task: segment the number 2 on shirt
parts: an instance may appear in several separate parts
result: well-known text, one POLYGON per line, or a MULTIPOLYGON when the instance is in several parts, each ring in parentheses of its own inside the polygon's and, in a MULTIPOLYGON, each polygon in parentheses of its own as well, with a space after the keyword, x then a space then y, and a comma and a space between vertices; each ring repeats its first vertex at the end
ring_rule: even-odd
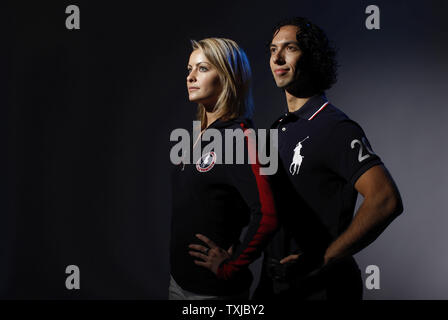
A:
POLYGON ((373 152, 368 145, 364 136, 362 139, 362 143, 360 140, 356 139, 352 140, 351 144, 351 148, 354 149, 356 144, 359 144, 359 150, 358 157, 358 161, 361 162, 366 159, 370 157, 370 154, 374 154, 373 152), (367 151, 365 154, 363 154, 364 150, 363 146, 364 147, 365 147, 367 151))

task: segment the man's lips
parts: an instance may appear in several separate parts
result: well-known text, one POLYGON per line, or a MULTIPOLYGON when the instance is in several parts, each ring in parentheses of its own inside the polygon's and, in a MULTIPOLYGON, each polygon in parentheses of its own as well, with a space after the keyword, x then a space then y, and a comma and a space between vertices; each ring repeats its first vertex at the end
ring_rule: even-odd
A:
POLYGON ((277 69, 273 72, 277 75, 282 75, 288 72, 290 70, 286 68, 280 68, 278 69, 277 69))

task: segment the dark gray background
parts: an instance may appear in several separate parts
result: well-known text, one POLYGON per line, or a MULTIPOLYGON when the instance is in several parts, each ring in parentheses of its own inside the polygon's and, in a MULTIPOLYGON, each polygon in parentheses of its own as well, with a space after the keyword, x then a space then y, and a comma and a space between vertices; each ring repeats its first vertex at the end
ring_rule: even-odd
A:
POLYGON ((3 3, 1 10, 2 51, 1 55, 2 109, 2 188, 0 222, 0 298, 49 298, 78 299, 105 298, 166 299, 169 274, 168 256, 170 215, 169 154, 169 133, 176 128, 190 126, 197 106, 188 103, 185 79, 191 40, 212 36, 233 38, 246 50, 253 69, 257 127, 266 128, 285 108, 284 95, 275 86, 270 73, 265 43, 270 40, 271 28, 279 19, 297 15, 307 17, 323 28, 338 49, 339 81, 327 94, 331 102, 362 125, 374 149, 391 172, 402 194, 405 211, 372 245, 356 256, 362 270, 373 263, 381 270, 381 290, 365 290, 365 299, 448 299, 448 252, 446 245, 448 175, 445 166, 448 155, 443 137, 446 132, 447 50, 447 1, 296 1, 190 2, 153 4, 139 1, 108 2, 64 1, 41 3, 3 3), (81 272, 81 291, 65 290, 65 267, 71 264, 79 265, 81 272), (65 29, 65 7, 70 4, 79 5, 81 13, 81 30, 65 29), (377 4, 381 11, 381 30, 367 30, 365 8, 370 4, 377 4))

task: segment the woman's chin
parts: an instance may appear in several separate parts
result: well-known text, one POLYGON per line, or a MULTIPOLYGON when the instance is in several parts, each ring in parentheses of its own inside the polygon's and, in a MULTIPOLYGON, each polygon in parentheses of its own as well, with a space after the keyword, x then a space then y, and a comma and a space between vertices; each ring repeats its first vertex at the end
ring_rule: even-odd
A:
POLYGON ((190 102, 199 103, 201 99, 197 99, 199 98, 193 96, 189 96, 189 100, 190 102))

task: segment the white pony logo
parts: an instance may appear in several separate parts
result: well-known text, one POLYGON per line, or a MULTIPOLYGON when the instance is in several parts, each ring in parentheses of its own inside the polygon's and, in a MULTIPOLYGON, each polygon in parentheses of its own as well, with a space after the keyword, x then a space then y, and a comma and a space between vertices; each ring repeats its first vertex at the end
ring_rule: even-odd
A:
POLYGON ((298 143, 294 149, 294 153, 292 162, 289 168, 290 173, 293 175, 298 174, 301 165, 304 157, 300 154, 300 153, 302 146, 302 142, 303 142, 310 137, 308 135, 307 137, 298 143))

